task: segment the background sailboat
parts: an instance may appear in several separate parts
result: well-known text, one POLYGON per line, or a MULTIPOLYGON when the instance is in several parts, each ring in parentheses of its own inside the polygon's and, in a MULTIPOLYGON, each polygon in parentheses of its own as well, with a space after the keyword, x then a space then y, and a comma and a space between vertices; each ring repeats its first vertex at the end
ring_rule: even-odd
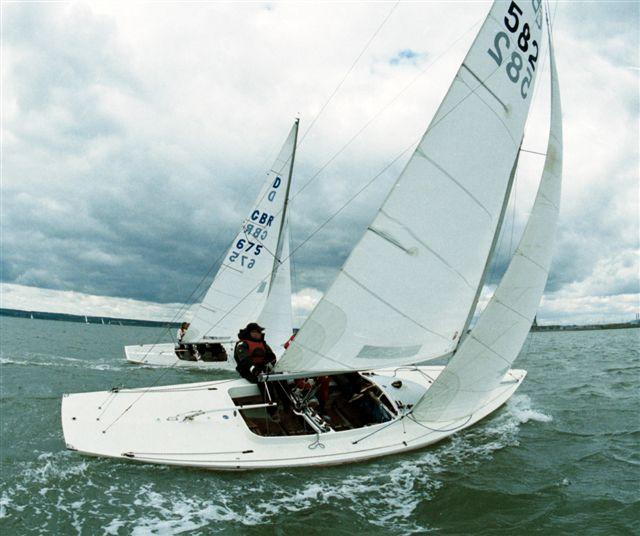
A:
POLYGON ((193 307, 193 318, 181 344, 164 344, 125 346, 125 356, 129 362, 153 365, 222 368, 235 368, 232 355, 238 331, 248 323, 257 321, 266 328, 266 340, 278 355, 284 351, 283 345, 293 333, 292 322, 289 246, 288 202, 296 148, 299 121, 296 119, 283 146, 268 173, 260 193, 227 252, 217 273, 201 303, 193 307), (198 356, 205 360, 196 360, 198 356))
POLYGON ((510 31, 519 48, 523 31, 539 50, 542 12, 540 4, 507 4, 495 2, 434 120, 378 214, 336 280, 267 379, 292 402, 281 411, 288 421, 272 426, 251 411, 263 406, 256 386, 242 380, 70 395, 62 400, 62 422, 68 447, 84 452, 148 462, 232 470, 241 469, 345 463, 424 447, 480 421, 507 401, 523 381, 526 371, 509 369, 522 346, 543 292, 549 269, 560 201, 562 158, 561 110, 555 62, 550 45, 552 102, 550 134, 542 179, 524 234, 500 284, 469 336, 464 336, 501 224, 516 166, 535 75, 520 84, 488 49, 510 31), (327 419, 292 394, 287 378, 332 374, 327 411, 336 413, 327 419), (454 353, 447 366, 418 366, 413 363, 429 355, 454 353), (470 158, 486 166, 479 170, 470 161, 451 161, 450 153, 469 149, 470 158), (366 253, 378 255, 370 270, 382 280, 371 278, 361 263, 366 253), (465 249, 458 258, 451 249, 461 229, 473 236, 459 238, 465 249), (402 203, 420 210, 401 212, 402 203), (432 234, 431 225, 437 225, 442 236, 432 234))

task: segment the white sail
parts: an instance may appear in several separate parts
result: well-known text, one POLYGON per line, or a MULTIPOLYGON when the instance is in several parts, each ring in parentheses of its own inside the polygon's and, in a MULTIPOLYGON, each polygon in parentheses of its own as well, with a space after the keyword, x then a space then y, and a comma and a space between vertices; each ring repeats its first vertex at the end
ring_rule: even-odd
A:
POLYGON ((444 371, 433 384, 413 413, 418 420, 432 422, 447 422, 465 418, 484 404, 492 391, 503 381, 510 381, 505 375, 520 351, 529 331, 545 287, 550 266, 561 193, 562 153, 562 132, 560 96, 554 54, 550 43, 551 77, 551 111, 550 132, 544 169, 536 199, 521 241, 507 270, 489 303, 471 333, 463 342, 444 371))
POLYGON ((265 339, 278 357, 284 352, 284 345, 289 339, 293 333, 292 318, 291 291, 290 248, 290 235, 288 223, 286 221, 282 235, 282 246, 275 262, 274 273, 270 291, 265 306, 257 320, 259 324, 265 328, 265 339))
POLYGON ((291 177, 298 129, 298 120, 296 120, 277 158, 269 171, 264 185, 255 203, 225 257, 222 264, 201 304, 197 307, 184 341, 189 342, 235 338, 237 331, 248 323, 258 319, 264 308, 271 291, 272 273, 275 265, 274 259, 280 246, 283 227, 282 223, 286 216, 286 205, 291 177))
POLYGON ((482 285, 483 275, 510 188, 513 173, 537 74, 541 28, 541 6, 538 0, 521 0, 494 4, 431 124, 378 213, 331 286, 300 330, 294 343, 278 363, 276 370, 282 372, 358 370, 418 362, 450 353, 455 349, 471 315, 482 285))

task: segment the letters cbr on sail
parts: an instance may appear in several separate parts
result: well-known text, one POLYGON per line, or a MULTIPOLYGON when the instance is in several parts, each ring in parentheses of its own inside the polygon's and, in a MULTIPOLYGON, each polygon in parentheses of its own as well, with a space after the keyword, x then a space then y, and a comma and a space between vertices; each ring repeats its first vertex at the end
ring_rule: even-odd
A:
POLYGON ((169 344, 152 344, 125 347, 125 355, 130 362, 158 366, 187 366, 193 368, 217 368, 234 370, 235 364, 231 357, 239 329, 256 320, 267 329, 267 341, 279 356, 284 350, 283 344, 292 336, 291 280, 288 211, 288 200, 292 178, 299 121, 295 120, 286 140, 268 173, 257 199, 232 242, 213 281, 201 303, 192 308, 193 320, 177 345, 169 344))

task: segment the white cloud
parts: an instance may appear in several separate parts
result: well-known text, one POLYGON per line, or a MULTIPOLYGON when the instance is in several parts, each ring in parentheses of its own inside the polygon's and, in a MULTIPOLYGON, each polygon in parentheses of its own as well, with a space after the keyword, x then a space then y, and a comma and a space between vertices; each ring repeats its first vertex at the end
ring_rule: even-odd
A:
POLYGON ((634 319, 640 309, 640 299, 638 293, 607 296, 597 296, 574 294, 563 292, 557 295, 544 296, 538 317, 540 324, 597 324, 617 322, 628 322, 634 319))
POLYGON ((40 311, 91 316, 161 321, 176 321, 176 315, 179 320, 188 319, 188 315, 182 314, 186 309, 183 304, 161 304, 129 299, 90 295, 81 292, 52 290, 14 284, 0 283, 0 307, 4 308, 31 311, 40 311))
POLYGON ((323 293, 314 288, 304 288, 299 291, 294 293, 292 296, 292 303, 294 319, 294 325, 298 327, 301 326, 304 321, 322 297, 323 293))

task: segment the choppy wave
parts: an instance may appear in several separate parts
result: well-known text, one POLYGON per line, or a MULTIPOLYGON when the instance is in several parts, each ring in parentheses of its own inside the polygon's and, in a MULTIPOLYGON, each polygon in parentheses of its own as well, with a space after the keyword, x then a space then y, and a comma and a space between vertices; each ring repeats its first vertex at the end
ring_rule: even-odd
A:
POLYGON ((0 365, 12 365, 34 367, 45 367, 85 369, 103 371, 120 371, 127 370, 128 367, 123 358, 123 364, 118 364, 113 361, 92 361, 75 358, 42 354, 40 355, 34 355, 23 357, 0 357, 0 365))
POLYGON ((104 328, 98 334, 60 329, 60 322, 35 338, 31 322, 14 321, 11 344, 4 345, 0 355, 3 452, 0 474, 0 534, 211 534, 216 532, 250 534, 278 531, 289 533, 328 530, 337 534, 371 533, 400 534, 434 531, 457 534, 490 533, 488 527, 530 533, 583 532, 586 525, 592 534, 637 533, 638 433, 638 367, 637 334, 626 331, 533 334, 534 343, 521 354, 518 366, 530 370, 527 381, 509 403, 489 418, 443 442, 423 450, 347 466, 229 474, 86 457, 65 450, 59 421, 60 393, 121 385, 150 385, 161 376, 164 382, 181 383, 202 374, 218 379, 218 374, 182 369, 164 375, 164 369, 148 370, 126 364, 121 349, 128 341, 120 328, 104 328))
POLYGON ((510 400, 507 405, 509 413, 514 417, 522 424, 532 421, 546 423, 553 421, 553 417, 533 408, 531 399, 528 395, 520 394, 515 394, 510 400))

